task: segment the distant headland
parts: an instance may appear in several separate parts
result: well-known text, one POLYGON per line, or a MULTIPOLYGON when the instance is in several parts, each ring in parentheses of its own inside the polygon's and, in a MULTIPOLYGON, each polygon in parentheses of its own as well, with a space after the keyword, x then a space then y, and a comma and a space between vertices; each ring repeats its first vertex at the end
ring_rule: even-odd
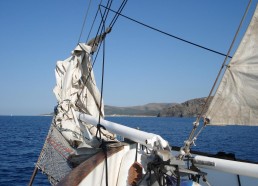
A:
POLYGON ((143 116, 164 117, 194 117, 200 114, 203 105, 204 105, 206 98, 195 98, 197 99, 192 99, 184 102, 182 103, 150 103, 145 105, 128 107, 119 107, 105 105, 105 115, 108 116, 143 116))
MULTIPOLYGON (((197 99, 192 99, 184 102, 182 103, 151 103, 143 105, 137 106, 123 107, 119 107, 115 106, 105 105, 104 109, 105 113, 105 116, 124 117, 195 117, 199 114, 200 114, 202 107, 205 103, 206 98, 195 98, 197 99)), ((49 114, 41 114, 41 116, 51 116, 55 113, 51 113, 49 114)))

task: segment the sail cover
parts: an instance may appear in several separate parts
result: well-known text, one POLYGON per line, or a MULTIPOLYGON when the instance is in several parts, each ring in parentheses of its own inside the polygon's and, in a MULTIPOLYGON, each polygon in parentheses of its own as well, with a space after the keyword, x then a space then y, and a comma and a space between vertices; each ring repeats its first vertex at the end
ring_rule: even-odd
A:
POLYGON ((245 125, 258 126, 258 5, 255 12, 244 36, 237 50, 226 69, 225 73, 210 105, 206 112, 205 117, 210 120, 210 124, 217 125, 245 125))

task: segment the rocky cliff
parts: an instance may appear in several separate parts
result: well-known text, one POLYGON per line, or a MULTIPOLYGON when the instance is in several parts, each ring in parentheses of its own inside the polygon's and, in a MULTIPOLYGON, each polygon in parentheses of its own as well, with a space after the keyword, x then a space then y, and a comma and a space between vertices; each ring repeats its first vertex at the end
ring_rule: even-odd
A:
POLYGON ((199 114, 200 114, 202 107, 205 103, 206 98, 199 98, 195 99, 189 100, 183 103, 171 106, 163 109, 158 115, 158 117, 195 117, 199 114))
POLYGON ((163 109, 175 104, 177 103, 150 103, 148 104, 139 106, 123 107, 118 107, 105 105, 105 115, 110 116, 157 116, 163 109))

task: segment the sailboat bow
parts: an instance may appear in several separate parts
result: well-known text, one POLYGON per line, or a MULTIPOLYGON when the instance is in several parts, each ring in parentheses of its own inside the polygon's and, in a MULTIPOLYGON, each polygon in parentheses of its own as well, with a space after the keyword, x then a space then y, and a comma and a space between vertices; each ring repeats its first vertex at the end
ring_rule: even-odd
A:
MULTIPOLYGON (((86 43, 79 43, 72 52, 70 57, 62 61, 58 61, 55 69, 56 85, 53 91, 58 102, 50 128, 36 166, 35 170, 39 169, 48 176, 51 185, 68 185, 125 186, 129 185, 138 186, 164 186, 203 185, 236 185, 240 180, 248 180, 244 183, 258 184, 258 164, 228 160, 191 153, 191 147, 204 127, 211 125, 243 125, 258 126, 258 17, 258 5, 247 30, 235 54, 228 65, 224 65, 226 69, 216 92, 204 114, 205 121, 203 127, 196 135, 196 131, 199 126, 199 118, 194 124, 194 128, 184 146, 178 151, 172 150, 168 142, 159 135, 128 127, 105 119, 103 94, 105 47, 105 40, 126 5, 127 0, 123 1, 108 25, 107 18, 111 9, 112 1, 108 0, 106 6, 100 5, 98 11, 101 17, 101 22, 95 36, 86 43), (98 89, 93 70, 96 58, 101 49, 103 54, 101 90, 98 89)), ((195 44, 182 39, 180 39, 189 44, 195 44)), ((177 38, 170 34, 165 34, 171 37, 177 38)), ((209 48, 197 46, 206 50, 209 48)), ((225 57, 230 57, 229 52, 225 57)), ((141 24, 152 29, 150 26, 141 24)))

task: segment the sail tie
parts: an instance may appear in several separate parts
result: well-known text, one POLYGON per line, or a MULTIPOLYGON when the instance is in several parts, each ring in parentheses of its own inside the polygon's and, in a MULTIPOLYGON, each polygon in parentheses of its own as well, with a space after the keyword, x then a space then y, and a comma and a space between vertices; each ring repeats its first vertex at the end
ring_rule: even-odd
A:
POLYGON ((102 127, 105 131, 107 129, 102 125, 100 123, 96 125, 98 126, 97 127, 96 136, 99 141, 102 140, 102 135, 101 137, 102 132, 101 129, 102 127), (99 134, 99 138, 98 136, 99 134))

